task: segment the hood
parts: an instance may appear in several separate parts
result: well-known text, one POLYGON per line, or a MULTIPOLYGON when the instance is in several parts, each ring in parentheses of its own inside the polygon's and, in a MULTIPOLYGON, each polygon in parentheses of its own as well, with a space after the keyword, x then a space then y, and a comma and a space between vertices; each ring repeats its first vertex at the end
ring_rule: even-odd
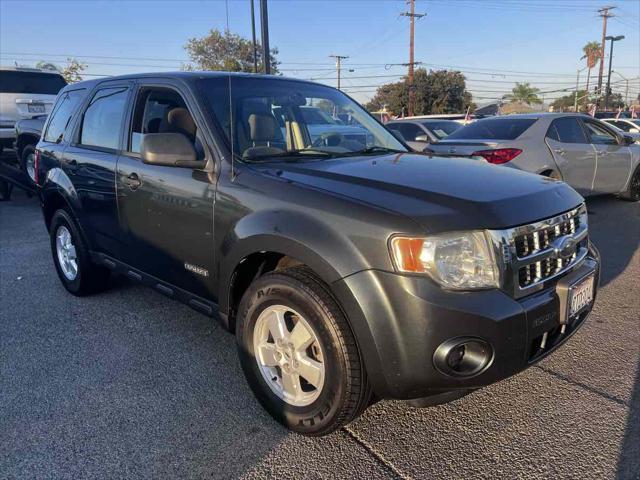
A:
POLYGON ((567 211, 581 203, 584 199, 568 185, 548 178, 490 164, 464 159, 453 160, 446 158, 406 153, 287 163, 256 164, 254 168, 283 179, 334 193, 412 218, 428 232, 487 228, 498 229, 529 223, 567 211))

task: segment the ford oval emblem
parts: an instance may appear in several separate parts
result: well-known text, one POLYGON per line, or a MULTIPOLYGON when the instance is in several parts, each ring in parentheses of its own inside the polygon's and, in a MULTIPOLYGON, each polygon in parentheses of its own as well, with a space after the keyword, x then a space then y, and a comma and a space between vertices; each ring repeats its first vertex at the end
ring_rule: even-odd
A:
POLYGON ((557 255, 562 258, 565 259, 571 256, 575 253, 577 243, 575 239, 567 236, 561 238, 556 242, 554 242, 554 250, 557 255))

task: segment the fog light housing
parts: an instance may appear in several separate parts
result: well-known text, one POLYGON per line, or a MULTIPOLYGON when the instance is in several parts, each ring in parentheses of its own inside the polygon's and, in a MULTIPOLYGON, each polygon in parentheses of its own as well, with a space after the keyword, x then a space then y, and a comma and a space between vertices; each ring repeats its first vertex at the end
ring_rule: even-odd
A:
POLYGON ((493 359, 493 349, 489 343, 482 339, 469 337, 458 337, 443 342, 436 350, 434 354, 434 365, 438 370, 447 375, 459 377, 470 377, 478 374, 485 370, 491 363, 493 359))

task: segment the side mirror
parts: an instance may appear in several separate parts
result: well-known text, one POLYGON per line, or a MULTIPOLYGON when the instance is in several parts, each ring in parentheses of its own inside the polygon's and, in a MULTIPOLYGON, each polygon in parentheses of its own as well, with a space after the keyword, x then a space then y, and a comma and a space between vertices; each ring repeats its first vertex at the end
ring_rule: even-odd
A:
POLYGON ((176 167, 193 168, 199 168, 204 165, 204 161, 198 161, 196 151, 192 143, 185 135, 178 133, 153 133, 143 135, 141 143, 140 153, 143 162, 147 164, 176 167))
POLYGON ((416 142, 431 143, 431 141, 428 135, 424 134, 414 137, 416 142))

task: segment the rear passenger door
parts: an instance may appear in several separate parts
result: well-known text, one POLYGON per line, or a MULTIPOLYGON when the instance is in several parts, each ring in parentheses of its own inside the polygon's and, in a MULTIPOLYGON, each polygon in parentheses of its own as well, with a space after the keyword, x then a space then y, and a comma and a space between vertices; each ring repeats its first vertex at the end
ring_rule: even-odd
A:
POLYGON ((122 147, 125 113, 132 87, 132 83, 119 81, 102 83, 91 93, 78 119, 73 141, 64 153, 62 164, 64 170, 73 183, 81 208, 86 233, 90 238, 94 250, 116 256, 119 254, 121 238, 119 234, 115 185, 115 173, 118 156, 122 147))
POLYGON ((565 181, 583 195, 591 194, 596 168, 596 151, 590 143, 577 117, 560 117, 552 121, 546 135, 546 142, 565 181))
POLYGON ((138 84, 127 130, 127 147, 118 161, 117 172, 118 203, 120 224, 127 246, 121 260, 136 269, 202 297, 211 298, 213 290, 214 262, 213 222, 215 183, 212 158, 205 146, 202 129, 203 122, 196 105, 181 87, 172 83, 147 80, 138 84), (144 135, 155 133, 181 133, 194 144, 202 168, 191 168, 146 164, 141 160, 140 149, 144 135))
POLYGON ((628 146, 620 142, 618 137, 611 127, 607 126, 603 123, 590 120, 582 120, 585 126, 590 140, 596 151, 597 163, 597 169, 594 181, 594 192, 599 193, 618 193, 623 190, 631 174, 632 162, 631 152, 628 146))

